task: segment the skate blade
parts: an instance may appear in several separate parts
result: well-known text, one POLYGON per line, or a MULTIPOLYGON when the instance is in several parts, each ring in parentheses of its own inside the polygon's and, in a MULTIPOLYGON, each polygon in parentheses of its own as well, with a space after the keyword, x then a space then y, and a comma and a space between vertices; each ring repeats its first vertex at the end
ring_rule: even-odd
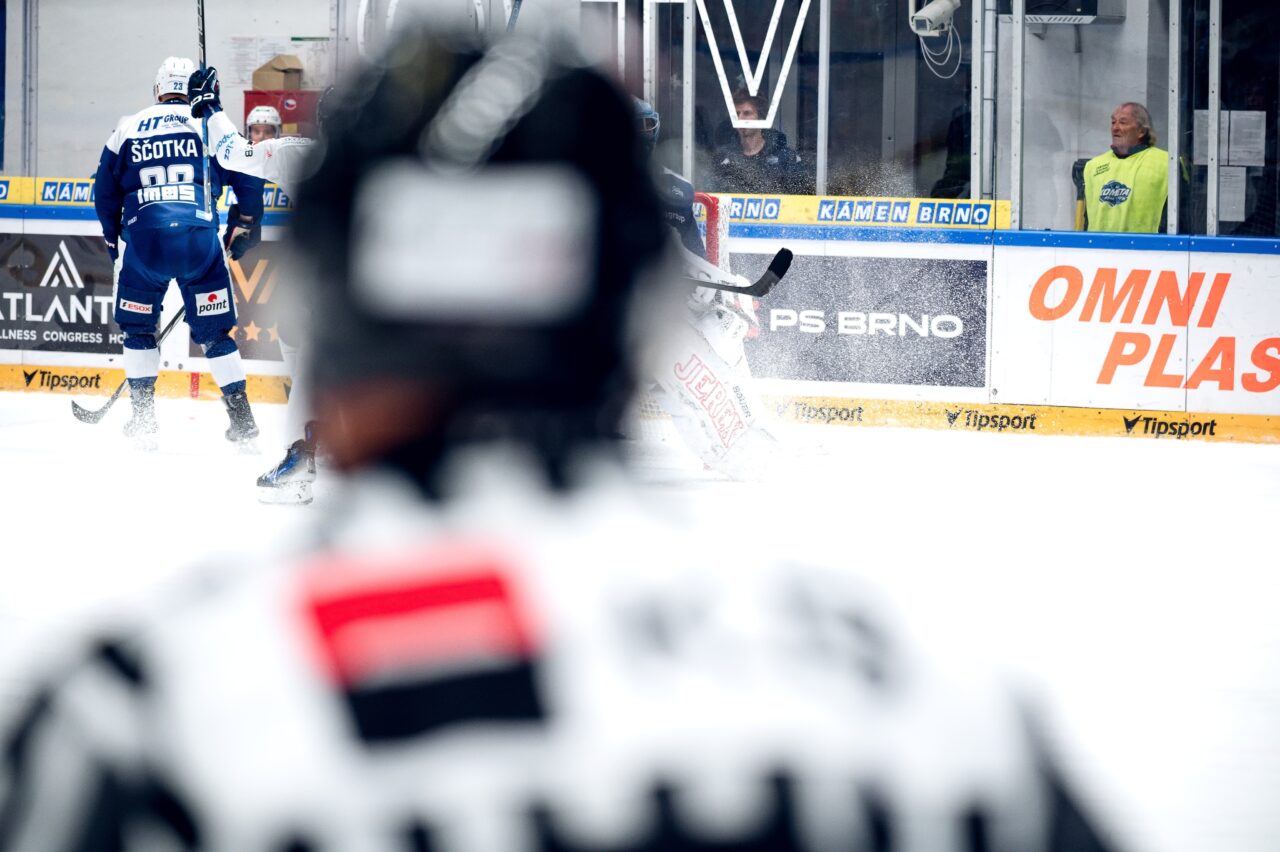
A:
POLYGON ((313 500, 312 483, 308 481, 298 481, 283 484, 279 486, 257 486, 258 498, 260 503, 275 505, 309 505, 313 500))
POLYGON ((135 450, 146 452, 154 452, 158 450, 159 442, 156 434, 145 434, 133 436, 129 439, 135 450))
POLYGON ((260 455, 261 451, 255 438, 237 440, 232 442, 234 445, 238 454, 243 455, 260 455))

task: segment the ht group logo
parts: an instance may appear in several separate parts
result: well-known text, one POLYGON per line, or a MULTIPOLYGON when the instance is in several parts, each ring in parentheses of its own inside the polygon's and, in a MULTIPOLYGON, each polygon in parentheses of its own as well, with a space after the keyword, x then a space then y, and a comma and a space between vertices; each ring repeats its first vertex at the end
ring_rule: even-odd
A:
POLYGON ((1156 438, 1173 437, 1179 440, 1189 437, 1216 436, 1216 420, 1202 421, 1170 421, 1151 416, 1138 415, 1132 418, 1123 417, 1126 434, 1134 434, 1136 429, 1141 426, 1139 434, 1156 438))
POLYGON ((29 371, 23 370, 25 387, 31 388, 34 382, 36 388, 49 390, 69 392, 81 390, 99 390, 101 386, 101 374, 85 375, 68 375, 55 373, 49 370, 35 370, 29 371))
POLYGON ((949 428, 963 428, 975 431, 993 430, 999 432, 1007 430, 1016 431, 1035 431, 1038 414, 1024 415, 987 414, 974 409, 962 409, 958 410, 944 410, 949 428))

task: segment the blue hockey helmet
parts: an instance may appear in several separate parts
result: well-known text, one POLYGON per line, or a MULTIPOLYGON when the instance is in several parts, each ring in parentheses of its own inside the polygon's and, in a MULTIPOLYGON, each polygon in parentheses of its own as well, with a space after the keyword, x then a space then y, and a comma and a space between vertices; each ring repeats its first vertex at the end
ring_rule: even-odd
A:
POLYGON ((639 128, 648 149, 652 150, 656 144, 660 128, 660 115, 649 102, 636 97, 634 101, 639 128))

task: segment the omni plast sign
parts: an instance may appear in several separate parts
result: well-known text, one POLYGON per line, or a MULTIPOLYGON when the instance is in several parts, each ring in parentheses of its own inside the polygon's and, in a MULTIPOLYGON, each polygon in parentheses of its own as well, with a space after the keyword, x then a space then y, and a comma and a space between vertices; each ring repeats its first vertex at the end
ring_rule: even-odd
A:
POLYGON ((1123 408, 1280 414, 1280 259, 1198 253, 1008 249, 997 251, 995 279, 995 344, 998 351, 1019 352, 1019 359, 997 357, 992 377, 998 400, 1123 408))
POLYGON ((1084 270, 1074 265, 1055 265, 1044 272, 1033 286, 1028 306, 1031 317, 1046 322, 1069 321, 1116 326, 1116 330, 1099 367, 1097 384, 1112 384, 1120 370, 1139 370, 1144 386, 1193 389, 1210 384, 1225 392, 1239 389, 1248 393, 1266 393, 1280 387, 1280 336, 1241 340, 1237 334, 1214 335, 1192 371, 1172 368, 1174 351, 1187 340, 1177 329, 1214 329, 1233 277, 1230 271, 1204 272, 1181 272, 1169 269, 1098 267, 1086 285, 1084 270))

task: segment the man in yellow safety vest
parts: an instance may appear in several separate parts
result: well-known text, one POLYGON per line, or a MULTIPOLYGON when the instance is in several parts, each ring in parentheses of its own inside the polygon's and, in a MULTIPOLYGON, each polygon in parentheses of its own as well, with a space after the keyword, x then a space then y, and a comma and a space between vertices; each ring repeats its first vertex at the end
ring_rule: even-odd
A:
POLYGON ((1168 190, 1169 152, 1157 147, 1149 112, 1142 104, 1127 102, 1116 108, 1111 117, 1111 149, 1087 162, 1084 171, 1087 229, 1091 231, 1157 233, 1162 227, 1168 190))

